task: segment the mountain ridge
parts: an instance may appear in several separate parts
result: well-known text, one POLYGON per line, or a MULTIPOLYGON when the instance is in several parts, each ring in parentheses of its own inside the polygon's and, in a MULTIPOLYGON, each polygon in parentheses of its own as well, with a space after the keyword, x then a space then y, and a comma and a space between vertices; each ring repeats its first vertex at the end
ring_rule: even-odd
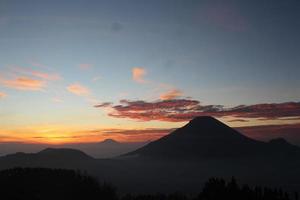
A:
MULTIPOLYGON (((252 139, 212 117, 208 116, 201 116, 193 119, 188 123, 182 127, 177 129, 169 134, 136 150, 123 155, 123 157, 149 157, 156 158, 154 157, 165 158, 172 158, 176 159, 181 158, 192 159, 227 157, 241 157, 248 156, 261 157, 267 155, 271 155, 273 151, 277 151, 281 147, 291 150, 289 143, 279 146, 272 143, 268 143, 252 139)), ((300 147, 299 149, 298 148, 300 154, 300 147)))

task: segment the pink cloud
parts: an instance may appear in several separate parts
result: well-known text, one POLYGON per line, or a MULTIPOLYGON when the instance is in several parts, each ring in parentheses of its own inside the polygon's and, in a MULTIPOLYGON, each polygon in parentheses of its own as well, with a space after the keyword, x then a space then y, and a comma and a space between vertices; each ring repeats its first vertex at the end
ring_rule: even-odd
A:
POLYGON ((32 90, 36 91, 37 90, 41 90, 46 86, 46 82, 41 80, 33 79, 28 77, 22 76, 24 77, 18 77, 14 79, 6 80, 8 79, 0 79, 0 83, 5 86, 7 87, 16 89, 21 90, 32 90))
POLYGON ((81 96, 86 96, 90 94, 90 90, 87 87, 83 86, 78 83, 74 83, 74 84, 69 85, 67 88, 68 91, 76 95, 81 96))
POLYGON ((168 91, 160 95, 160 99, 163 100, 168 100, 177 98, 181 96, 182 94, 183 93, 179 90, 175 89, 168 91))
POLYGON ((286 117, 300 117, 300 102, 290 102, 280 103, 264 104, 244 105, 228 108, 222 105, 201 105, 199 101, 190 99, 172 99, 168 100, 162 100, 150 102, 142 101, 137 101, 121 100, 119 105, 113 105, 110 103, 105 103, 94 106, 98 108, 105 107, 112 107, 112 112, 108 113, 109 116, 119 118, 128 118, 146 121, 156 120, 174 122, 187 121, 198 116, 205 116, 224 117, 228 116, 245 119, 243 118, 262 118, 266 120, 283 118, 286 117))
POLYGON ((132 76, 133 80, 139 83, 146 83, 146 82, 144 78, 144 77, 146 74, 147 73, 145 69, 140 67, 136 67, 132 69, 132 76))

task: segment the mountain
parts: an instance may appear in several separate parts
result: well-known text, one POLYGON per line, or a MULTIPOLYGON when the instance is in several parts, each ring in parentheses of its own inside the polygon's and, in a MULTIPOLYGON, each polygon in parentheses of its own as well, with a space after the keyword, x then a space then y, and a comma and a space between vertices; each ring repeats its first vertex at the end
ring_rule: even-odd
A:
POLYGON ((19 152, 0 157, 1 169, 16 167, 47 167, 64 168, 68 168, 79 167, 85 165, 85 163, 90 163, 95 159, 81 151, 74 149, 60 148, 54 149, 56 148, 48 148, 36 153, 27 153, 19 152))
POLYGON ((148 143, 146 142, 119 142, 115 140, 111 139, 107 139, 100 142, 92 143, 71 144, 62 145, 61 147, 64 148, 80 149, 82 151, 96 158, 109 158, 117 156, 130 152, 139 148, 148 143))
POLYGON ((75 160, 88 160, 93 158, 80 150, 64 148, 57 149, 55 148, 47 148, 37 153, 36 155, 42 157, 47 157, 50 159, 58 159, 75 160))
POLYGON ((0 156, 2 156, 15 153, 16 152, 32 153, 40 151, 49 147, 54 148, 65 149, 63 148, 72 149, 76 149, 80 150, 93 157, 98 158, 106 158, 118 156, 137 149, 143 146, 149 142, 119 142, 112 139, 107 139, 99 142, 89 143, 85 143, 63 144, 59 145, 37 144, 18 143, 8 142, 0 142, 0 156))
POLYGON ((100 144, 113 145, 119 145, 120 143, 115 140, 111 139, 106 139, 101 142, 99 142, 100 144))
POLYGON ((164 159, 169 158, 180 159, 178 158, 193 159, 216 158, 224 158, 229 157, 233 158, 238 157, 263 157, 276 155, 277 152, 286 153, 291 153, 292 151, 300 154, 300 148, 281 140, 275 140, 268 143, 254 140, 245 136, 214 118, 207 116, 202 117, 196 117, 183 127, 178 129, 156 141, 152 142, 145 146, 122 156, 126 157, 162 158, 164 159))
MULTIPOLYGON (((113 183, 120 191, 125 193, 130 192, 140 193, 147 192, 171 192, 180 191, 192 193, 198 190, 203 185, 203 181, 211 177, 221 177, 228 178, 233 176, 238 178, 243 183, 276 187, 281 187, 290 190, 299 190, 300 186, 300 148, 290 144, 283 139, 275 139, 268 142, 257 141, 247 137, 217 120, 211 117, 197 117, 184 126, 161 138, 131 152, 109 159, 94 159, 81 151, 70 148, 48 148, 36 153, 18 153, 0 157, 0 169, 5 169, 15 167, 42 167, 55 168, 80 169, 88 172, 102 181, 113 183)), ((99 146, 103 147, 107 145, 114 148, 121 144, 113 140, 106 140, 99 143, 94 143, 93 146, 89 146, 89 150, 94 147, 93 151, 100 150, 99 146)), ((84 148, 73 144, 77 147, 84 148)))

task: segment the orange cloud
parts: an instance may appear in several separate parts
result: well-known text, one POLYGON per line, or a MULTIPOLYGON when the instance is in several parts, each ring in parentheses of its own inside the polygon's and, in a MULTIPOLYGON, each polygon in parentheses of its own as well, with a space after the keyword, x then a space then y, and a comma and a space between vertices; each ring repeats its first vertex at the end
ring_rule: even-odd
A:
POLYGON ((12 70, 16 75, 17 76, 30 76, 39 78, 45 80, 50 80, 48 81, 55 80, 61 79, 61 76, 59 74, 53 73, 49 73, 38 71, 33 70, 31 69, 20 67, 13 67, 12 70))
POLYGON ((69 85, 67 88, 68 91, 76 95, 81 96, 86 96, 90 94, 90 90, 87 88, 77 83, 76 83, 69 85))
POLYGON ((136 67, 132 69, 132 76, 133 80, 139 83, 146 83, 146 80, 145 82, 144 77, 146 74, 147 73, 145 69, 140 67, 136 67))
POLYGON ((163 100, 168 100, 177 98, 181 96, 182 94, 182 92, 180 90, 174 89, 172 90, 171 90, 167 92, 160 95, 160 99, 163 100))
POLYGON ((8 95, 2 92, 0 92, 0 99, 6 97, 8 95))
POLYGON ((0 80, 0 83, 7 87, 16 89, 21 90, 41 90, 46 86, 46 82, 41 80, 38 80, 23 76, 24 77, 19 77, 15 79, 7 80, 4 79, 0 80))

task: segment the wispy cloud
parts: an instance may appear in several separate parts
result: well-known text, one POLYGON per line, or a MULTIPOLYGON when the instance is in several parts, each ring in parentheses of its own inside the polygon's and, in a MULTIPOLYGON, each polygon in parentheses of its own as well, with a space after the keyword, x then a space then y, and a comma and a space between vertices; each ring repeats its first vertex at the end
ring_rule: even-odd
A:
POLYGON ((6 93, 2 92, 0 92, 0 99, 6 97, 8 95, 6 93))
POLYGON ((31 74, 36 77, 47 80, 57 80, 61 79, 61 76, 57 74, 53 74, 45 73, 37 71, 31 71, 31 74))
POLYGON ((144 77, 146 74, 147 73, 145 69, 141 67, 136 67, 132 69, 132 76, 133 80, 139 83, 146 83, 146 79, 145 81, 144 77))
POLYGON ((11 88, 21 90, 32 90, 34 91, 41 90, 46 86, 46 82, 42 80, 39 80, 28 77, 22 76, 24 77, 18 77, 14 79, 0 79, 0 83, 5 86, 11 88))
POLYGON ((229 117, 233 117, 238 119, 251 118, 260 118, 267 120, 278 119, 288 117, 296 117, 300 116, 300 102, 293 102, 279 103, 265 104, 243 105, 228 108, 223 105, 201 105, 199 101, 190 99, 172 99, 168 100, 162 100, 150 102, 142 101, 137 101, 121 100, 119 105, 113 105, 106 103, 94 106, 97 107, 111 107, 112 112, 107 113, 109 116, 119 118, 128 118, 146 121, 156 120, 163 121, 176 122, 187 121, 195 117, 200 116, 229 117))
POLYGON ((67 88, 68 91, 76 95, 81 96, 86 96, 90 94, 90 90, 86 87, 78 83, 74 83, 74 84, 69 85, 67 88))
POLYGON ((163 100, 168 100, 177 98, 181 96, 182 96, 182 92, 180 90, 176 89, 171 89, 173 90, 170 90, 160 95, 160 99, 163 100))
POLYGON ((30 76, 38 78, 49 81, 58 80, 63 78, 59 75, 60 74, 54 73, 44 72, 35 70, 28 68, 21 67, 15 66, 14 66, 10 68, 14 73, 23 76, 30 76))
POLYGON ((99 108, 102 108, 109 107, 113 105, 114 104, 110 102, 106 102, 104 103, 98 104, 93 107, 99 108))

